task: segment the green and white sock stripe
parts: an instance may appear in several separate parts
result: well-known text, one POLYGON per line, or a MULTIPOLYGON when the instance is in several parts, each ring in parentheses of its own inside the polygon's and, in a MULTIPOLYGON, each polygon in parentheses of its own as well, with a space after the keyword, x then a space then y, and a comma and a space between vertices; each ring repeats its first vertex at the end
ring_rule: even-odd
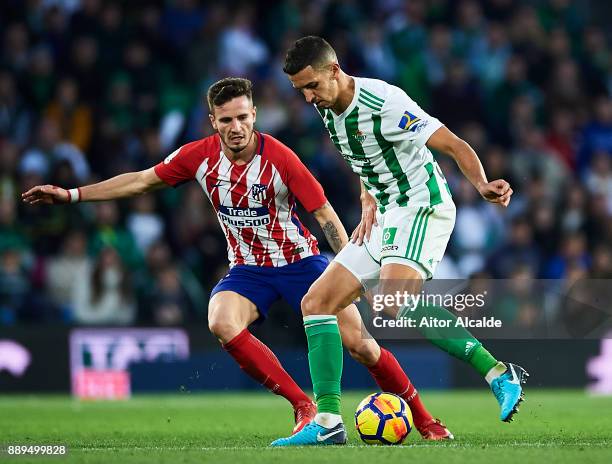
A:
POLYGON ((407 258, 418 262, 422 249, 428 223, 429 217, 433 214, 434 210, 433 208, 425 207, 420 207, 415 217, 411 230, 405 256, 407 258))
POLYGON ((317 326, 326 325, 337 325, 337 316, 333 315, 310 315, 303 318, 304 327, 307 329, 317 326))

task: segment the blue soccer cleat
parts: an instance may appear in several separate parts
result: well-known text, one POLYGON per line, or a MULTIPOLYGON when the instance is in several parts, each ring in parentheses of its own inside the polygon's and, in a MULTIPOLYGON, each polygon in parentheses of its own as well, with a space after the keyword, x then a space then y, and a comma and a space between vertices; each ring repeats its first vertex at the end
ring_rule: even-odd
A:
POLYGON ((341 423, 332 428, 326 428, 312 421, 308 424, 300 431, 290 437, 277 439, 270 445, 275 447, 292 446, 330 445, 342 445, 347 443, 347 436, 344 424, 341 423))
POLYGON ((518 406, 524 400, 524 394, 521 385, 526 382, 526 378, 530 375, 521 367, 510 363, 506 363, 507 370, 500 376, 494 379, 491 383, 491 389, 501 408, 500 419, 505 422, 511 422, 513 417, 519 410, 518 406))

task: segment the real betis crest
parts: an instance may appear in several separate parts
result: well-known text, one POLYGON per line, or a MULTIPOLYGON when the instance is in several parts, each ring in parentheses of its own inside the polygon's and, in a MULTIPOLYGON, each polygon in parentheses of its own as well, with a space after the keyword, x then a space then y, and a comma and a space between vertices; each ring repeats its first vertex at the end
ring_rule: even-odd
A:
POLYGON ((363 131, 358 130, 353 134, 353 138, 359 142, 361 145, 366 139, 367 135, 362 132, 363 131))

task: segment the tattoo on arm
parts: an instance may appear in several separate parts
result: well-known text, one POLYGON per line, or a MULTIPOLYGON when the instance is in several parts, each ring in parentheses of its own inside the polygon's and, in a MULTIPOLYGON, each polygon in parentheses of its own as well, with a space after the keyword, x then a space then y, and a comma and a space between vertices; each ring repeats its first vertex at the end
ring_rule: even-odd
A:
POLYGON ((335 253, 337 253, 341 250, 342 246, 342 241, 338 230, 332 221, 327 221, 322 227, 322 229, 330 246, 335 253))

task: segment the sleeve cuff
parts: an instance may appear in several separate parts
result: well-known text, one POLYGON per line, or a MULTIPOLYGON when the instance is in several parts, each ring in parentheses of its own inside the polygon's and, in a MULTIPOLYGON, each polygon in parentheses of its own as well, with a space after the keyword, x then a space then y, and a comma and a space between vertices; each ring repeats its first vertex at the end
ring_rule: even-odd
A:
POLYGON ((418 137, 415 141, 418 147, 421 148, 425 146, 432 134, 440 128, 444 126, 438 119, 432 118, 428 122, 422 129, 418 137))

